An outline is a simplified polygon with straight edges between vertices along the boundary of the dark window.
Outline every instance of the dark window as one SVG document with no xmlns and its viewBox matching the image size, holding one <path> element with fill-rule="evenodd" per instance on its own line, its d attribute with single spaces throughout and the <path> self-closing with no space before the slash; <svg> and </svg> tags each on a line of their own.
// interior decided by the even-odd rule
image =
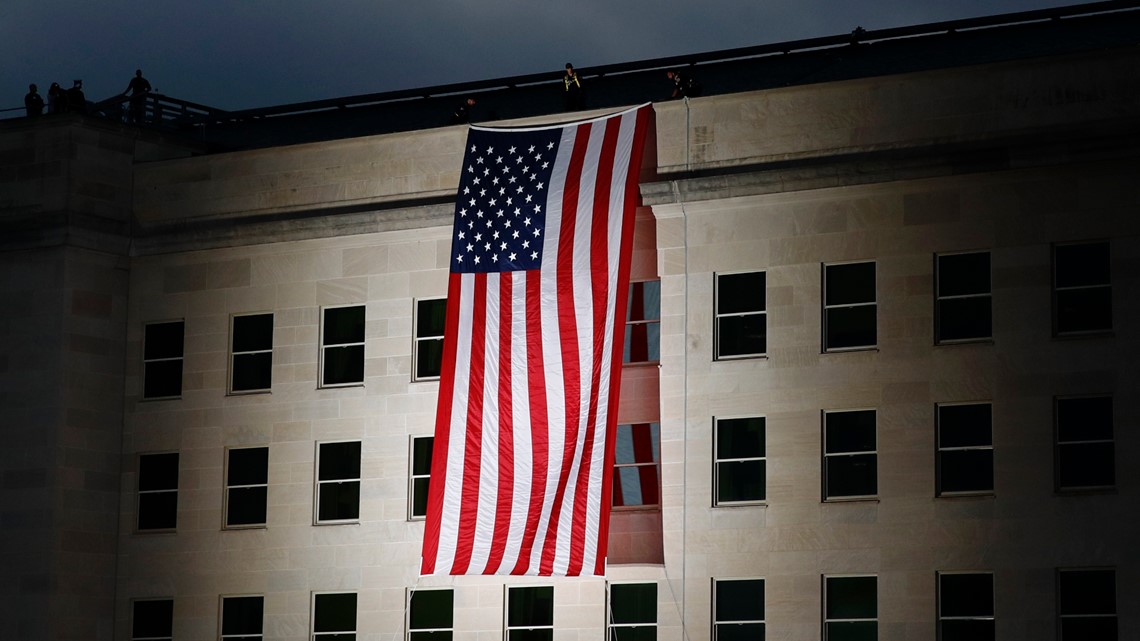
<svg viewBox="0 0 1140 641">
<path fill-rule="evenodd" d="M 272 372 L 273 327 L 273 313 L 234 316 L 232 320 L 231 344 L 230 391 L 234 393 L 242 393 L 266 391 L 271 390 Z"/>
<path fill-rule="evenodd" d="M 873 576 L 857 576 L 853 577 L 825 577 L 824 612 L 824 641 L 874 641 L 877 637 L 877 578 Z"/>
<path fill-rule="evenodd" d="M 321 385 L 325 387 L 343 385 L 359 384 L 364 382 L 365 326 L 365 306 L 356 306 L 328 308 L 323 309 L 323 322 L 321 338 Z"/>
<path fill-rule="evenodd" d="M 989 403 L 939 405 L 937 409 L 937 495 L 991 493 L 994 487 L 993 450 L 991 422 L 992 409 Z"/>
<path fill-rule="evenodd" d="M 939 573 L 938 578 L 938 611 L 939 641 L 993 641 L 995 637 L 994 600 L 993 575 L 989 573 Z"/>
<path fill-rule="evenodd" d="M 184 346 L 184 321 L 151 323 L 144 326 L 143 398 L 150 399 L 177 398 L 181 396 Z"/>
<path fill-rule="evenodd" d="M 877 341 L 876 264 L 872 262 L 824 265 L 824 351 L 836 351 L 876 347 Z"/>
<path fill-rule="evenodd" d="M 440 589 L 438 590 L 415 590 L 411 592 L 410 603 L 408 611 L 408 641 L 448 641 L 452 640 L 453 624 L 454 596 L 452 589 Z"/>
<path fill-rule="evenodd" d="M 263 626 L 264 600 L 262 596 L 236 596 L 222 598 L 221 633 L 222 641 L 261 641 L 263 637 Z"/>
<path fill-rule="evenodd" d="M 1056 398 L 1056 446 L 1055 457 L 1057 490 L 1075 490 L 1111 487 L 1115 485 L 1115 465 L 1113 423 L 1113 404 L 1111 396 Z"/>
<path fill-rule="evenodd" d="M 715 426 L 715 505 L 765 501 L 766 482 L 765 417 L 751 417 L 749 418 L 717 419 Z"/>
<path fill-rule="evenodd" d="M 345 442 L 323 443 L 318 444 L 317 488 L 317 522 L 356 521 L 359 517 L 361 454 L 361 442 Z"/>
<path fill-rule="evenodd" d="M 623 363 L 656 362 L 660 360 L 660 281 L 630 282 L 623 359 Z"/>
<path fill-rule="evenodd" d="M 652 506 L 659 505 L 659 476 L 658 471 L 660 439 L 659 423 L 636 423 L 630 424 L 618 425 L 615 449 L 613 491 L 613 507 L 631 506 Z"/>
<path fill-rule="evenodd" d="M 610 584 L 609 589 L 609 641 L 652 641 L 656 639 L 657 607 L 657 585 L 653 583 L 640 583 L 636 584 Z"/>
<path fill-rule="evenodd" d="M 1054 330 L 1057 335 L 1066 335 L 1105 332 L 1112 330 L 1112 294 L 1110 274 L 1109 242 L 1092 242 L 1054 246 Z"/>
<path fill-rule="evenodd" d="M 714 580 L 714 641 L 745 641 L 762 640 L 765 636 L 765 587 L 763 579 L 734 579 L 730 580 Z"/>
<path fill-rule="evenodd" d="M 507 624 L 507 641 L 549 641 L 553 639 L 553 587 L 549 586 L 508 587 Z"/>
<path fill-rule="evenodd" d="M 269 451 L 268 447 L 230 448 L 227 453 L 226 508 L 226 527 L 238 527 L 261 526 L 266 524 L 267 518 L 268 463 Z"/>
<path fill-rule="evenodd" d="M 416 309 L 415 362 L 414 371 L 414 380 L 424 380 L 437 379 L 441 373 L 443 352 L 444 328 L 446 317 L 446 299 L 417 300 Z"/>
<path fill-rule="evenodd" d="M 168 599 L 133 600 L 131 637 L 132 641 L 170 641 L 173 637 L 173 600 Z"/>
<path fill-rule="evenodd" d="M 171 530 L 177 527 L 177 505 L 179 453 L 163 453 L 139 455 L 137 530 Z"/>
<path fill-rule="evenodd" d="M 413 519 L 425 518 L 427 511 L 427 507 L 434 437 L 413 437 L 412 442 L 412 453 L 409 498 L 410 509 L 409 517 Z"/>
<path fill-rule="evenodd" d="M 936 276 L 935 323 L 936 343 L 968 342 L 992 338 L 992 310 L 990 252 L 970 253 L 940 255 L 936 257 Z"/>
<path fill-rule="evenodd" d="M 876 416 L 875 410 L 859 410 L 855 411 L 833 411 L 824 413 L 824 499 L 858 498 L 872 497 L 877 494 Z"/>
<path fill-rule="evenodd" d="M 766 332 L 766 272 L 751 272 L 749 273 L 721 274 L 716 275 L 716 298 L 715 323 L 716 359 L 762 356 L 767 353 Z"/>
<path fill-rule="evenodd" d="M 1115 579 L 1115 569 L 1075 569 L 1058 571 L 1058 609 L 1060 633 L 1060 641 L 1114 641 L 1118 638 Z"/>
<path fill-rule="evenodd" d="M 356 640 L 357 597 L 356 593 L 322 593 L 314 595 L 313 610 L 313 641 L 352 641 Z"/>
</svg>

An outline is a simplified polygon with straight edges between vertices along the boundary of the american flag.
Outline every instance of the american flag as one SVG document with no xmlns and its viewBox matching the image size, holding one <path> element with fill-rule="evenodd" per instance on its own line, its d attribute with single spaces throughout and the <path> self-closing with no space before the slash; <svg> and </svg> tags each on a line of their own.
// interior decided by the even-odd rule
<svg viewBox="0 0 1140 641">
<path fill-rule="evenodd" d="M 645 105 L 604 118 L 536 129 L 470 128 L 457 197 L 446 314 L 444 347 L 421 574 L 604 575 L 617 405 L 634 213 L 638 200 L 638 175 L 650 108 Z"/>
</svg>

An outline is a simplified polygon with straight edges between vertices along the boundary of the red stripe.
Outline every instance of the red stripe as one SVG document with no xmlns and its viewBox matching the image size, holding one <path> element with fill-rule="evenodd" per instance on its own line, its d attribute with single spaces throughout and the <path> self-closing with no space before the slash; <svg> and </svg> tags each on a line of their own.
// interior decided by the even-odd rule
<svg viewBox="0 0 1140 641">
<path fill-rule="evenodd" d="M 599 548 L 594 571 L 595 575 L 604 576 L 608 544 L 609 518 L 611 508 L 610 497 L 613 478 L 612 474 L 616 433 L 617 414 L 616 410 L 621 384 L 622 348 L 627 297 L 623 294 L 628 286 L 631 261 L 635 210 L 640 203 L 639 185 L 642 153 L 652 111 L 648 107 L 637 110 L 635 132 L 632 143 L 626 180 L 623 219 L 622 243 L 619 253 L 616 303 L 613 348 L 613 371 L 611 376 L 610 407 L 605 433 L 607 440 L 601 504 L 598 539 Z"/>
<path fill-rule="evenodd" d="M 502 272 L 499 278 L 499 392 L 498 397 L 499 415 L 498 489 L 495 524 L 491 548 L 484 574 L 494 574 L 501 565 L 509 531 L 512 507 L 515 463 L 513 448 L 512 385 L 511 357 L 512 337 L 513 272 Z"/>
<path fill-rule="evenodd" d="M 482 434 L 484 379 L 485 375 L 487 284 L 487 274 L 480 273 L 474 275 L 473 314 L 471 333 L 471 353 L 469 361 L 470 372 L 464 453 L 462 493 L 456 554 L 451 574 L 466 574 L 471 559 L 477 520 L 479 493 Z"/>
<path fill-rule="evenodd" d="M 540 274 L 536 271 L 527 273 L 525 282 L 526 344 L 528 375 L 529 401 L 532 462 L 531 492 L 526 524 L 518 558 L 512 574 L 526 574 L 529 569 L 530 559 L 544 501 L 549 455 L 547 404 L 542 347 L 542 336 L 543 332 L 540 301 L 541 283 Z"/>
<path fill-rule="evenodd" d="M 558 524 L 572 463 L 575 458 L 579 428 L 581 390 L 578 331 L 576 317 L 573 275 L 573 259 L 578 200 L 582 170 L 592 124 L 586 123 L 578 126 L 564 186 L 562 212 L 557 261 L 557 301 L 565 402 L 565 438 L 561 469 L 548 524 L 539 571 L 540 576 L 552 573 L 557 544 Z"/>
<path fill-rule="evenodd" d="M 434 438 L 431 477 L 437 481 L 429 484 L 429 494 L 422 560 L 421 575 L 434 574 L 439 542 L 444 491 L 444 480 L 446 476 L 456 361 L 456 339 L 458 331 L 461 284 L 461 274 L 451 273 L 449 279 L 445 321 L 445 327 L 437 417 Z"/>
<path fill-rule="evenodd" d="M 617 140 L 620 132 L 621 118 L 607 120 L 596 175 L 591 230 L 591 266 L 593 309 L 592 361 L 588 416 L 576 487 L 567 576 L 576 576 L 581 574 L 585 543 L 586 510 L 589 499 L 589 482 L 592 465 L 592 453 L 595 439 L 602 368 L 611 366 L 604 351 L 606 313 L 609 308 L 608 298 L 618 293 L 609 291 L 610 259 L 608 232 L 610 213 L 611 185 Z"/>
</svg>

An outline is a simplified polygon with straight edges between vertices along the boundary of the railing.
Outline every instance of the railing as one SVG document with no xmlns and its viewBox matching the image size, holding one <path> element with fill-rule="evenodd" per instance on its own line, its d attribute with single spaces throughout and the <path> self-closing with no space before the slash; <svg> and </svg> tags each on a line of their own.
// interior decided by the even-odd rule
<svg viewBox="0 0 1140 641">
<path fill-rule="evenodd" d="M 878 30 L 855 29 L 847 34 L 799 40 L 578 69 L 580 75 L 587 79 L 631 73 L 692 66 L 848 46 L 853 44 L 909 38 L 1057 20 L 1140 8 L 1140 0 L 1108 0 L 1084 4 Z M 367 94 L 235 111 L 226 111 L 153 93 L 147 95 L 143 123 L 158 126 L 181 127 L 200 124 L 244 121 L 414 100 L 420 100 L 535 85 L 560 83 L 561 70 L 503 78 Z M 131 121 L 129 109 L 123 108 L 130 98 L 120 95 L 88 106 L 89 112 L 116 120 Z M 23 113 L 22 107 L 0 109 L 0 118 L 10 117 L 2 114 Z"/>
</svg>

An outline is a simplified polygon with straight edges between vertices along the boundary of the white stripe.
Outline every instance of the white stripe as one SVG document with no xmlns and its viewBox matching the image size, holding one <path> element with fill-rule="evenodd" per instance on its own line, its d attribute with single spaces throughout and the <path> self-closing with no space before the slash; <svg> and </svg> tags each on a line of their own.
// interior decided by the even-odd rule
<svg viewBox="0 0 1140 641">
<path fill-rule="evenodd" d="M 575 127 L 568 127 L 563 132 L 550 181 L 552 187 L 548 193 L 545 236 L 540 279 L 540 310 L 542 321 L 542 347 L 547 406 L 548 444 L 547 478 L 542 507 L 527 573 L 536 575 L 539 570 L 554 496 L 561 469 L 565 430 L 565 392 L 558 319 L 557 275 L 558 247 L 562 217 L 562 201 L 570 160 L 573 152 Z"/>
<path fill-rule="evenodd" d="M 474 536 L 468 574 L 479 574 L 484 573 L 492 541 L 496 512 L 498 475 L 499 377 L 499 312 L 500 282 L 497 274 L 491 273 L 486 275 L 486 313 L 484 327 L 484 367 L 482 403 L 479 475 L 479 485 Z"/>
<path fill-rule="evenodd" d="M 616 317 L 616 306 L 612 304 L 615 294 L 622 297 L 626 292 L 617 292 L 618 269 L 622 239 L 623 210 L 625 203 L 625 183 L 627 179 L 637 116 L 636 112 L 623 116 L 617 143 L 611 185 L 609 206 L 611 214 L 609 221 L 609 254 L 608 303 L 604 332 L 604 347 L 603 356 L 605 365 L 601 369 L 598 405 L 597 433 L 592 450 L 585 526 L 586 532 L 583 560 L 583 574 L 593 574 L 599 548 L 599 532 L 602 501 L 609 501 L 611 497 L 602 496 L 605 461 L 606 430 L 609 420 L 609 405 L 612 373 L 620 364 L 611 361 L 615 323 L 620 322 Z"/>
<path fill-rule="evenodd" d="M 576 435 L 570 471 L 558 523 L 557 548 L 553 573 L 564 575 L 569 564 L 575 505 L 585 497 L 579 496 L 577 483 L 583 455 L 592 393 L 594 358 L 593 344 L 594 308 L 593 290 L 592 245 L 593 213 L 599 161 L 604 140 L 605 126 L 604 122 L 592 125 L 584 159 L 582 175 L 580 179 L 573 256 L 574 305 L 577 328 L 580 391 Z"/>
<path fill-rule="evenodd" d="M 525 299 L 527 272 L 521 271 L 512 273 L 513 281 L 511 365 L 514 477 L 510 526 L 499 573 L 508 574 L 512 571 L 520 554 L 529 505 L 533 464 L 532 437 L 528 385 L 526 330 L 526 303 Z"/>
<path fill-rule="evenodd" d="M 459 327 L 469 330 L 457 332 L 456 358 L 448 447 L 443 504 L 440 518 L 441 522 L 435 573 L 440 574 L 450 574 L 455 557 L 461 510 L 463 457 L 466 434 L 466 419 L 470 372 L 469 362 L 471 345 L 471 327 L 473 319 L 472 301 L 473 297 L 474 274 L 462 274 L 460 278 Z"/>
</svg>

